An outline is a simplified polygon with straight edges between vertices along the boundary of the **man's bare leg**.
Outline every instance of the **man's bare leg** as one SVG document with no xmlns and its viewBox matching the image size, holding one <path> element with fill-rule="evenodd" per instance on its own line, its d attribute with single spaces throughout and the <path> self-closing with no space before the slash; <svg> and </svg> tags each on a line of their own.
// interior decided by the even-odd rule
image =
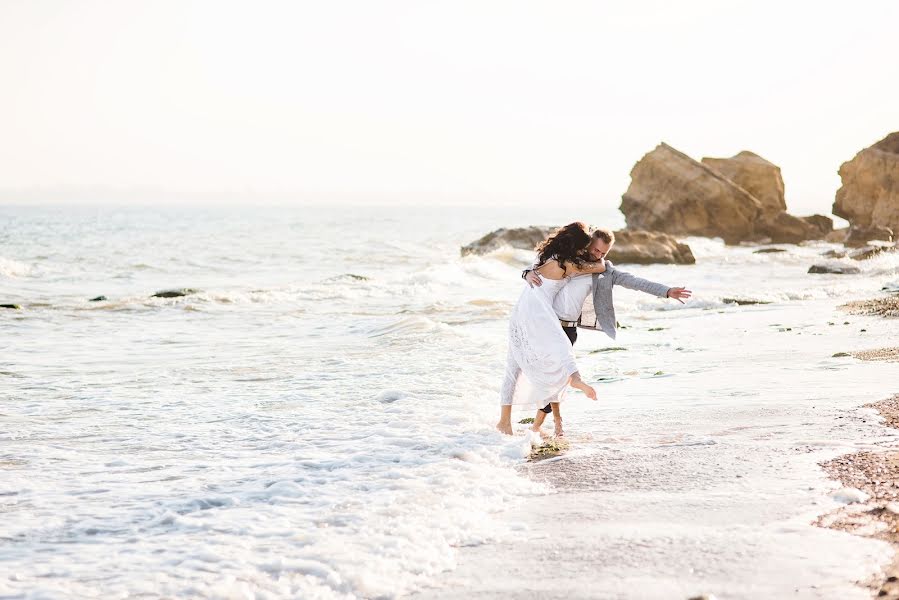
<svg viewBox="0 0 899 600">
<path fill-rule="evenodd" d="M 554 422 L 554 435 L 557 437 L 564 437 L 564 432 L 562 426 L 562 420 L 560 407 L 560 403 L 551 403 L 552 410 Z"/>
<path fill-rule="evenodd" d="M 544 411 L 538 409 L 536 414 L 534 418 L 534 422 L 531 429 L 533 431 L 541 434 L 541 436 L 545 436 L 541 429 L 546 417 L 547 413 L 543 412 Z"/>
<path fill-rule="evenodd" d="M 501 414 L 500 419 L 495 428 L 502 433 L 508 435 L 513 435 L 511 420 L 512 404 L 507 405 L 501 405 Z"/>
</svg>

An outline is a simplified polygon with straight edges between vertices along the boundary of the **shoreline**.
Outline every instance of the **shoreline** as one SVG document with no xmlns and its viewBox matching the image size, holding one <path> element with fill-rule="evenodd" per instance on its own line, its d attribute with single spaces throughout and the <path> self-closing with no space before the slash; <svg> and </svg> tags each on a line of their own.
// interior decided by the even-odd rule
<svg viewBox="0 0 899 600">
<path fill-rule="evenodd" d="M 819 464 L 827 475 L 842 484 L 851 495 L 853 489 L 860 492 L 852 503 L 819 517 L 814 523 L 819 526 L 889 542 L 897 554 L 885 569 L 882 576 L 874 580 L 870 586 L 875 597 L 890 600 L 899 599 L 899 448 L 882 452 L 861 451 L 841 456 Z M 862 407 L 875 409 L 884 420 L 884 425 L 899 430 L 899 393 L 884 400 L 863 405 Z M 875 357 L 862 360 L 877 360 Z"/>
<path fill-rule="evenodd" d="M 874 597 L 889 600 L 899 600 L 899 449 L 882 452 L 860 451 L 841 456 L 819 464 L 827 475 L 847 488 L 861 492 L 855 502 L 819 517 L 814 523 L 819 526 L 889 542 L 896 554 L 881 576 L 873 580 L 869 586 Z M 875 316 L 888 319 L 899 316 L 899 297 L 892 295 L 864 300 L 851 301 L 840 307 L 852 315 Z M 887 428 L 899 429 L 899 393 L 886 399 L 862 405 L 862 408 L 875 409 Z M 866 362 L 899 362 L 899 347 L 885 347 L 875 349 L 851 351 L 844 354 Z"/>
</svg>

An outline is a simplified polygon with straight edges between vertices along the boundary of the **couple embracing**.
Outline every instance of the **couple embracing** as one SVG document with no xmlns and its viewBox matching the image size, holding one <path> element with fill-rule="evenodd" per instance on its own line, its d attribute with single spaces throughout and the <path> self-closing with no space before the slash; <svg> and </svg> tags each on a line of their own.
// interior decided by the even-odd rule
<svg viewBox="0 0 899 600">
<path fill-rule="evenodd" d="M 572 348 L 577 338 L 578 327 L 601 330 L 614 339 L 617 331 L 611 289 L 616 285 L 682 301 L 691 296 L 691 291 L 681 287 L 672 287 L 642 279 L 617 269 L 606 258 L 614 243 L 614 233 L 604 229 L 589 231 L 585 223 L 575 222 L 560 228 L 537 246 L 537 260 L 532 269 L 525 270 L 521 276 L 528 282 L 511 313 L 509 328 L 509 346 L 506 370 L 501 389 L 501 416 L 496 428 L 504 434 L 512 434 L 511 413 L 513 404 L 538 408 L 532 429 L 539 432 L 547 414 L 553 413 L 556 437 L 564 435 L 560 407 L 569 386 L 579 389 L 590 399 L 596 400 L 596 391 L 582 379 L 575 361 Z"/>
</svg>

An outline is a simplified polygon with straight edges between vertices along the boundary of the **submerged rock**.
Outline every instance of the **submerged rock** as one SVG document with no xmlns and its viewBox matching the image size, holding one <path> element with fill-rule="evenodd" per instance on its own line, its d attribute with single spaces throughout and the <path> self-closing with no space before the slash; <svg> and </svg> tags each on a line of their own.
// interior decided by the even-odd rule
<svg viewBox="0 0 899 600">
<path fill-rule="evenodd" d="M 752 305 L 769 304 L 772 302 L 768 301 L 745 298 L 722 298 L 722 302 L 727 304 L 748 305 Z"/>
<path fill-rule="evenodd" d="M 159 291 L 153 294 L 151 297 L 162 298 L 170 298 L 181 297 L 196 294 L 200 292 L 200 290 L 191 288 L 183 288 L 179 289 L 175 289 Z"/>
<path fill-rule="evenodd" d="M 871 245 L 873 246 L 864 246 L 848 254 L 849 257 L 855 260 L 866 260 L 885 252 L 891 252 L 895 251 L 895 247 L 891 246 Z"/>
<path fill-rule="evenodd" d="M 820 255 L 826 258 L 831 258 L 840 259 L 845 257 L 848 255 L 848 251 L 832 249 L 824 252 Z"/>
<path fill-rule="evenodd" d="M 92 302 L 106 301 L 108 300 L 106 296 L 105 295 L 101 295 L 90 299 L 89 301 Z"/>
<path fill-rule="evenodd" d="M 756 254 L 777 253 L 782 253 L 787 251 L 785 249 L 777 248 L 764 248 L 753 251 L 755 252 L 752 253 Z"/>
<path fill-rule="evenodd" d="M 860 269 L 858 267 L 845 265 L 838 265 L 816 264 L 811 267 L 808 271 L 809 274 L 856 274 L 860 273 Z"/>
</svg>

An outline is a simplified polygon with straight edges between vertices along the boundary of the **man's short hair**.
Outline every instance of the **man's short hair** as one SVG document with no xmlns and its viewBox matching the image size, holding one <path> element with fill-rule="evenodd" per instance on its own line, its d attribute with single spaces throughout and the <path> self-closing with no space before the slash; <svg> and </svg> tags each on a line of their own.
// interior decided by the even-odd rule
<svg viewBox="0 0 899 600">
<path fill-rule="evenodd" d="M 595 229 L 592 233 L 593 239 L 600 239 L 604 242 L 608 244 L 614 243 L 615 239 L 614 233 L 611 230 L 599 228 L 601 229 Z"/>
</svg>

